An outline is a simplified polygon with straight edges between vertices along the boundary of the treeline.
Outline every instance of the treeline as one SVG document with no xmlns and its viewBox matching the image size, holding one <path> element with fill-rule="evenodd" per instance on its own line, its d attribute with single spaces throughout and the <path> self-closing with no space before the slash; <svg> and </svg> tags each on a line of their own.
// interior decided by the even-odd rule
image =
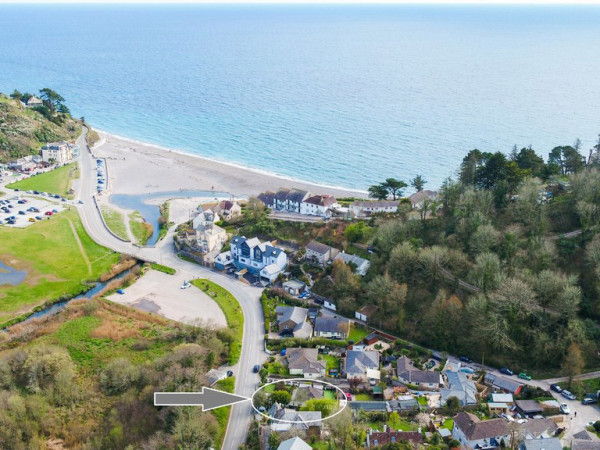
<svg viewBox="0 0 600 450">
<path fill-rule="evenodd" d="M 198 391 L 208 383 L 205 375 L 209 369 L 223 363 L 228 356 L 228 347 L 231 337 L 228 329 L 216 330 L 211 327 L 174 326 L 163 319 L 105 302 L 96 300 L 73 306 L 34 332 L 35 337 L 12 349 L 0 351 L 0 440 L 2 448 L 21 449 L 54 447 L 108 449 L 125 448 L 165 449 L 218 447 L 226 426 L 227 410 L 207 414 L 194 407 L 154 407 L 152 394 L 157 391 Z M 230 377 L 221 389 L 233 389 Z M 84 331 L 91 324 L 91 336 Z M 134 338 L 141 329 L 143 337 Z M 8 341 L 3 347 L 12 346 Z"/>
<path fill-rule="evenodd" d="M 335 263 L 316 288 L 318 292 L 335 299 L 340 312 L 353 316 L 355 308 L 371 303 L 379 307 L 372 324 L 432 348 L 470 356 L 476 360 L 537 372 L 574 374 L 586 368 L 600 368 L 597 345 L 600 335 L 600 233 L 600 142 L 591 149 L 587 158 L 580 155 L 578 145 L 555 147 L 546 161 L 530 148 L 516 149 L 509 155 L 471 151 L 462 162 L 457 180 L 446 179 L 432 215 L 416 217 L 403 204 L 396 215 L 371 218 L 364 224 L 374 230 L 369 242 L 373 246 L 372 267 L 364 279 L 356 277 L 346 265 Z M 560 234 L 578 229 L 583 230 L 567 239 Z"/>
</svg>

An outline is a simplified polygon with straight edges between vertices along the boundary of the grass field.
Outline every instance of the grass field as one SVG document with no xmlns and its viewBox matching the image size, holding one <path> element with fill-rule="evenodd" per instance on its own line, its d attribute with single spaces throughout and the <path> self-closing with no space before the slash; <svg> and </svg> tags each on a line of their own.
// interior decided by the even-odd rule
<svg viewBox="0 0 600 450">
<path fill-rule="evenodd" d="M 135 211 L 129 215 L 129 222 L 131 231 L 134 237 L 139 245 L 145 245 L 150 237 L 152 236 L 153 229 L 151 224 L 144 222 L 143 218 L 139 212 Z"/>
<path fill-rule="evenodd" d="M 230 292 L 218 285 L 206 279 L 198 279 L 191 281 L 193 285 L 199 288 L 208 295 L 215 300 L 224 313 L 229 328 L 235 331 L 237 338 L 230 346 L 229 355 L 229 361 L 230 365 L 237 364 L 241 353 L 241 346 L 243 335 L 243 331 L 244 317 L 240 306 L 237 300 Z"/>
<path fill-rule="evenodd" d="M 70 186 L 73 180 L 79 177 L 79 171 L 77 163 L 72 163 L 67 165 L 42 174 L 33 176 L 27 179 L 6 185 L 10 188 L 17 188 L 23 190 L 37 190 L 41 192 L 46 192 L 60 195 L 69 198 L 74 198 L 69 192 Z"/>
<path fill-rule="evenodd" d="M 27 270 L 28 274 L 24 282 L 17 286 L 3 285 L 0 289 L 0 324 L 29 310 L 36 306 L 63 296 L 72 296 L 88 289 L 81 282 L 85 280 L 95 280 L 118 261 L 119 255 L 97 244 L 87 235 L 75 211 L 65 211 L 54 216 L 49 220 L 42 221 L 25 228 L 0 227 L 0 259 L 6 264 L 18 270 Z"/>
<path fill-rule="evenodd" d="M 348 339 L 353 340 L 356 344 L 369 334 L 369 330 L 359 325 L 353 324 L 350 331 Z"/>
<path fill-rule="evenodd" d="M 124 220 L 123 214 L 111 208 L 105 207 L 101 209 L 103 217 L 107 225 L 112 232 L 116 235 L 123 239 L 129 240 L 129 238 Z"/>
<path fill-rule="evenodd" d="M 328 372 L 331 369 L 338 369 L 339 371 L 340 365 L 340 359 L 337 357 L 327 354 L 329 355 L 322 355 L 322 359 L 326 362 L 326 368 Z"/>
</svg>

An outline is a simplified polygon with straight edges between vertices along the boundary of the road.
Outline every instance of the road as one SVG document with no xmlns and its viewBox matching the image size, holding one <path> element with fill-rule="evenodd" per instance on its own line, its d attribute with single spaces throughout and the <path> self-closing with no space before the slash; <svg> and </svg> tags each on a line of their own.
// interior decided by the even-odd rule
<svg viewBox="0 0 600 450">
<path fill-rule="evenodd" d="M 232 368 L 236 378 L 235 394 L 251 397 L 259 385 L 260 379 L 258 375 L 253 373 L 252 369 L 255 364 L 262 364 L 266 361 L 267 355 L 264 350 L 264 322 L 261 305 L 259 299 L 263 289 L 246 285 L 234 279 L 201 266 L 179 259 L 172 244 L 173 230 L 156 247 L 140 248 L 130 243 L 119 240 L 106 229 L 92 197 L 95 193 L 95 158 L 86 150 L 85 133 L 77 140 L 81 150 L 79 159 L 80 171 L 80 181 L 75 200 L 83 225 L 88 233 L 97 243 L 121 253 L 125 253 L 144 260 L 157 262 L 189 275 L 189 279 L 206 278 L 220 285 L 233 294 L 241 305 L 244 316 L 244 330 L 241 356 L 237 366 Z M 249 402 L 233 405 L 228 426 L 222 449 L 235 449 L 245 441 L 253 410 Z"/>
</svg>

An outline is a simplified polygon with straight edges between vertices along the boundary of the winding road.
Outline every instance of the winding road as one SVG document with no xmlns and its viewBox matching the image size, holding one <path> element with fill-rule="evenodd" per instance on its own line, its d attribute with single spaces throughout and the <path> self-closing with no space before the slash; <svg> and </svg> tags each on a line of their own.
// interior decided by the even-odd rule
<svg viewBox="0 0 600 450">
<path fill-rule="evenodd" d="M 89 151 L 85 141 L 86 127 L 77 142 L 81 150 L 79 160 L 81 177 L 76 195 L 75 204 L 87 233 L 98 243 L 117 252 L 129 254 L 142 260 L 157 262 L 189 275 L 189 279 L 206 278 L 220 285 L 232 293 L 241 305 L 244 316 L 244 327 L 241 357 L 237 365 L 232 369 L 236 377 L 235 393 L 250 398 L 259 385 L 260 377 L 252 372 L 252 367 L 256 364 L 262 364 L 266 361 L 267 355 L 264 350 L 264 321 L 260 299 L 262 289 L 246 285 L 236 280 L 196 264 L 184 261 L 177 257 L 172 241 L 173 230 L 154 247 L 139 247 L 117 238 L 106 229 L 92 196 L 96 193 L 95 159 Z M 245 441 L 253 410 L 249 401 L 233 405 L 222 449 L 235 449 Z"/>
</svg>

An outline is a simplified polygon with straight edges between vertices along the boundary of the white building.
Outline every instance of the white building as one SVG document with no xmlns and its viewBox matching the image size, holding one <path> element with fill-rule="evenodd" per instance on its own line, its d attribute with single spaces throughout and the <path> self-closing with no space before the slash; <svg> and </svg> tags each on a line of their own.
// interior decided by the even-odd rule
<svg viewBox="0 0 600 450">
<path fill-rule="evenodd" d="M 68 143 L 64 142 L 58 142 L 54 143 L 49 143 L 43 146 L 41 151 L 41 155 L 43 162 L 51 164 L 57 164 L 61 165 L 67 163 L 73 159 L 73 149 Z"/>
<path fill-rule="evenodd" d="M 327 217 L 331 215 L 331 210 L 337 206 L 339 206 L 336 200 L 333 196 L 329 195 L 312 195 L 303 200 L 300 206 L 300 213 L 306 215 L 310 215 L 322 217 Z"/>
<path fill-rule="evenodd" d="M 43 101 L 40 99 L 34 96 L 32 96 L 27 100 L 26 105 L 27 108 L 32 108 L 36 107 L 43 106 Z"/>
<path fill-rule="evenodd" d="M 358 217 L 368 217 L 376 213 L 394 213 L 398 210 L 399 200 L 382 200 L 378 201 L 357 201 L 353 202 L 350 206 L 350 212 L 353 216 Z"/>
<path fill-rule="evenodd" d="M 349 254 L 342 252 L 338 254 L 335 258 L 335 260 L 342 260 L 346 264 L 353 263 L 356 267 L 356 274 L 362 276 L 366 275 L 367 272 L 370 267 L 370 261 L 355 255 Z"/>
<path fill-rule="evenodd" d="M 247 269 L 249 273 L 271 283 L 284 271 L 287 266 L 287 255 L 283 250 L 269 243 L 261 243 L 258 238 L 247 239 L 246 237 L 234 236 L 231 242 L 231 249 L 228 255 L 222 254 L 216 257 L 214 266 L 221 270 L 227 267 L 221 265 L 227 261 L 227 256 L 229 256 L 232 264 L 239 270 Z"/>
</svg>

